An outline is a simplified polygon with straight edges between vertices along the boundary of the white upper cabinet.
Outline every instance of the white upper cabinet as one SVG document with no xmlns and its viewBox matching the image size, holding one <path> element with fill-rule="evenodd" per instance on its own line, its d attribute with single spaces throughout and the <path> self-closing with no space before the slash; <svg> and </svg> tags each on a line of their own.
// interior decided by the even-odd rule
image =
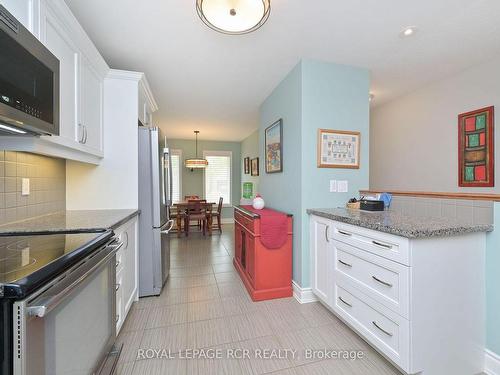
<svg viewBox="0 0 500 375">
<path fill-rule="evenodd" d="M 78 126 L 83 137 L 78 140 L 88 147 L 99 152 L 103 152 L 103 81 L 94 68 L 86 58 L 82 56 L 81 63 L 80 107 L 81 118 Z"/>
<path fill-rule="evenodd" d="M 78 94 L 79 90 L 78 86 L 79 82 L 78 76 L 79 66 L 79 52 L 77 48 L 62 25 L 57 19 L 50 7 L 45 7 L 42 19 L 42 43 L 60 60 L 60 136 L 72 142 L 76 140 L 77 135 L 78 113 Z"/>
</svg>

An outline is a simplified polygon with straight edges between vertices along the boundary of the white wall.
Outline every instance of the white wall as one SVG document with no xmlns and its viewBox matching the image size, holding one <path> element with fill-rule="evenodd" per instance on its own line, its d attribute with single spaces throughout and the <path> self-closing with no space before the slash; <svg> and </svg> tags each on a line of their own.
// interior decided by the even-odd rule
<svg viewBox="0 0 500 375">
<path fill-rule="evenodd" d="M 498 182 L 495 188 L 458 188 L 458 114 L 493 105 L 497 111 L 495 124 L 499 125 L 500 109 L 500 56 L 491 61 L 469 69 L 459 74 L 438 82 L 395 100 L 372 110 L 370 140 L 370 188 L 379 190 L 409 190 L 453 192 L 461 191 L 478 192 L 500 192 Z M 496 128 L 495 145 L 499 145 L 500 133 Z M 497 183 L 500 171 L 500 163 L 496 163 Z M 496 160 L 499 161 L 499 146 L 496 151 Z"/>
<path fill-rule="evenodd" d="M 97 166 L 67 160 L 66 175 L 66 205 L 68 210 L 107 209 L 133 209 L 138 208 L 138 88 L 138 82 L 133 80 L 106 78 L 104 86 L 104 146 L 105 154 L 101 164 Z"/>
</svg>

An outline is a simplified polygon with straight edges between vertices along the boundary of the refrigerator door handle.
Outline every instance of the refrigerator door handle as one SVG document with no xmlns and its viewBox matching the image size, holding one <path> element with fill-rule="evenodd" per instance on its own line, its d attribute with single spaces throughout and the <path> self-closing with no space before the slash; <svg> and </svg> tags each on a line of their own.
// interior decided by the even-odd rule
<svg viewBox="0 0 500 375">
<path fill-rule="evenodd" d="M 173 175 L 172 166 L 172 161 L 170 153 L 169 154 L 169 160 L 168 158 L 169 166 L 169 208 L 173 203 L 173 182 L 172 173 Z"/>
<path fill-rule="evenodd" d="M 174 220 L 168 220 L 166 224 L 161 228 L 161 234 L 169 234 L 169 233 L 173 227 L 174 223 Z M 166 227 L 167 227 L 167 229 L 163 229 Z"/>
</svg>

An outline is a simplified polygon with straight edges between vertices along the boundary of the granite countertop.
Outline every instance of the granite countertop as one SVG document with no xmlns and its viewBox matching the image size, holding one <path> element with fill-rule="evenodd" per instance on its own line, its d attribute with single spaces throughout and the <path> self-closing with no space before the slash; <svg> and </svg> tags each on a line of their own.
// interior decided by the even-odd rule
<svg viewBox="0 0 500 375">
<path fill-rule="evenodd" d="M 64 211 L 17 222 L 0 225 L 0 236 L 27 234 L 32 234 L 75 231 L 82 232 L 98 232 L 117 228 L 121 225 L 140 213 L 140 210 L 128 209 L 119 209 L 115 210 L 86 210 Z"/>
<path fill-rule="evenodd" d="M 415 238 L 438 237 L 451 236 L 475 232 L 488 232 L 493 230 L 493 225 L 489 224 L 472 224 L 456 219 L 438 218 L 404 215 L 391 211 L 373 212 L 354 209 L 338 208 L 326 208 L 322 209 L 308 209 L 307 213 L 319 216 L 341 222 L 408 238 Z"/>
</svg>

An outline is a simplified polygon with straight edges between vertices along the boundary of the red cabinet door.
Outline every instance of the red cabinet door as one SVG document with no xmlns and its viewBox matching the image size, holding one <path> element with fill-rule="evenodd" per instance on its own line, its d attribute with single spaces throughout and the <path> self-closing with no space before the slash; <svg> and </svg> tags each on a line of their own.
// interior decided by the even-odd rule
<svg viewBox="0 0 500 375">
<path fill-rule="evenodd" d="M 255 266 L 256 262 L 255 243 L 255 238 L 247 231 L 245 237 L 246 242 L 245 251 L 246 259 L 245 266 L 246 272 L 253 286 L 255 287 Z"/>
<path fill-rule="evenodd" d="M 241 226 L 237 223 L 235 223 L 234 232 L 235 230 L 235 258 L 238 263 L 241 264 L 242 243 L 242 230 Z"/>
</svg>

